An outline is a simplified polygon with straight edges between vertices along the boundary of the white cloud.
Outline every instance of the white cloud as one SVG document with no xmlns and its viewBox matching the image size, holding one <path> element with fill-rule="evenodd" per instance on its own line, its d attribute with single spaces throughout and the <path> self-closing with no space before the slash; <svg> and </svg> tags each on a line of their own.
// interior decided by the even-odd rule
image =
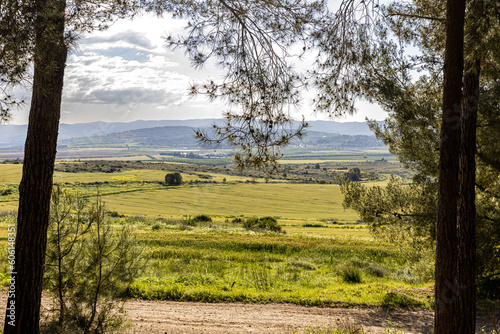
<svg viewBox="0 0 500 334">
<path fill-rule="evenodd" d="M 149 14 L 129 20 L 119 20 L 106 31 L 95 32 L 81 40 L 78 46 L 69 56 L 66 71 L 63 98 L 63 108 L 62 121 L 67 123 L 99 121 L 130 121 L 138 119 L 176 119 L 221 117 L 222 111 L 229 109 L 221 102 L 209 103 L 202 97 L 192 100 L 188 94 L 188 85 L 194 81 L 202 81 L 208 78 L 220 79 L 224 72 L 209 62 L 202 71 L 194 70 L 182 50 L 173 51 L 165 48 L 164 37 L 168 34 L 178 35 L 183 33 L 186 21 L 167 17 L 161 19 Z M 312 115 L 311 92 L 304 95 L 303 103 L 298 110 L 291 106 L 291 113 L 298 119 L 303 114 L 309 119 L 325 117 Z M 360 110 L 378 119 L 384 118 L 383 114 L 377 106 L 360 104 Z M 23 123 L 27 121 L 29 103 L 17 114 L 16 123 Z M 365 120 L 362 112 L 357 115 L 356 120 Z M 21 91 L 18 96 L 29 97 L 30 93 L 26 91 L 24 95 Z M 304 64 L 297 64 L 301 70 Z M 350 117 L 343 120 L 348 121 L 354 119 Z"/>
</svg>

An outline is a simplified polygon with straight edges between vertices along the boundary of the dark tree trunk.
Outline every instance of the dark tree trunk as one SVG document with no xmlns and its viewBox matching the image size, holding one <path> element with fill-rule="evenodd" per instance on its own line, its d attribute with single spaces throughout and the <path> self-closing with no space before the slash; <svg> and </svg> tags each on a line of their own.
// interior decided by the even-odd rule
<svg viewBox="0 0 500 334">
<path fill-rule="evenodd" d="M 485 10 L 483 1 L 474 1 L 470 4 L 467 16 L 465 53 L 467 57 L 465 64 L 462 110 L 460 160 L 459 185 L 458 227 L 459 243 L 459 277 L 461 289 L 460 300 L 460 325 L 458 333 L 475 334 L 476 302 L 476 255 L 475 232 L 476 215 L 475 200 L 475 186 L 476 166 L 475 162 L 476 148 L 476 131 L 479 96 L 480 72 L 481 62 L 476 50 L 480 39 L 478 30 L 481 18 Z"/>
<path fill-rule="evenodd" d="M 436 233 L 435 303 L 435 334 L 449 333 L 454 334 L 458 333 L 458 318 L 460 288 L 458 270 L 458 236 L 457 221 L 460 130 L 463 66 L 463 55 L 465 0 L 448 0 L 446 18 L 446 40 L 444 64 L 444 74 L 442 116 L 439 169 L 437 210 Z"/>
<path fill-rule="evenodd" d="M 24 159 L 23 174 L 19 189 L 20 193 L 15 253 L 15 264 L 11 287 L 16 287 L 9 295 L 4 328 L 4 334 L 30 334 L 39 332 L 40 309 L 48 227 L 53 174 L 56 151 L 64 71 L 67 54 L 64 38 L 64 22 L 65 0 L 39 1 L 34 4 L 38 15 L 36 22 L 36 42 L 34 62 L 34 81 Z M 14 311 L 9 310 L 9 306 L 13 306 Z"/>
<path fill-rule="evenodd" d="M 475 333 L 476 301 L 476 291 L 475 278 L 476 274 L 475 265 L 476 252 L 475 239 L 475 218 L 476 214 L 475 205 L 475 171 L 476 134 L 477 112 L 477 100 L 479 96 L 479 61 L 472 63 L 466 62 L 466 71 L 464 79 L 464 94 L 463 117 L 461 126 L 462 140 L 460 151 L 459 198 L 458 223 L 459 239 L 459 278 L 461 291 L 459 296 L 460 304 L 460 327 L 458 333 Z"/>
</svg>

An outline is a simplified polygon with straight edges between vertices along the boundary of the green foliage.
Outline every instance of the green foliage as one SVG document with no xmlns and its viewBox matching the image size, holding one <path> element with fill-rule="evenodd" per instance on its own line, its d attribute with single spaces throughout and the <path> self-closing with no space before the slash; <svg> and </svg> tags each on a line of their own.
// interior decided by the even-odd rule
<svg viewBox="0 0 500 334">
<path fill-rule="evenodd" d="M 404 294 L 396 292 L 388 292 L 384 297 L 382 304 L 382 306 L 387 307 L 421 307 L 422 303 Z"/>
<path fill-rule="evenodd" d="M 432 280 L 433 276 L 428 273 L 433 268 L 433 259 L 436 189 L 436 183 L 408 183 L 399 178 L 391 177 L 388 184 L 384 187 L 377 186 L 371 187 L 344 179 L 341 184 L 341 190 L 345 196 L 343 205 L 358 212 L 360 216 L 369 226 L 375 238 L 397 244 L 400 250 L 421 264 L 416 265 L 416 273 L 422 281 Z"/>
<path fill-rule="evenodd" d="M 203 144 L 218 145 L 225 141 L 239 149 L 240 153 L 235 156 L 236 162 L 241 168 L 251 166 L 275 170 L 277 161 L 282 156 L 275 148 L 287 145 L 292 137 L 301 137 L 306 124 L 302 121 L 296 129 L 291 126 L 291 119 L 287 111 L 287 106 L 298 102 L 297 96 L 299 92 L 297 84 L 300 78 L 288 64 L 289 54 L 288 47 L 297 42 L 302 42 L 306 40 L 308 24 L 325 9 L 324 1 L 283 0 L 278 3 L 255 1 L 247 1 L 244 5 L 233 2 L 213 2 L 209 7 L 187 2 L 177 8 L 176 13 L 198 23 L 188 27 L 189 33 L 186 37 L 176 38 L 169 36 L 168 42 L 171 47 L 185 49 L 195 66 L 201 66 L 211 57 L 227 70 L 225 80 L 220 83 L 211 80 L 203 84 L 193 84 L 190 91 L 194 94 L 206 94 L 212 99 L 222 98 L 228 103 L 240 106 L 226 113 L 224 125 L 213 125 L 212 135 L 199 130 L 195 133 Z"/>
<path fill-rule="evenodd" d="M 212 218 L 208 215 L 204 214 L 202 214 L 194 216 L 191 220 L 195 222 L 212 222 Z"/>
<path fill-rule="evenodd" d="M 260 218 L 252 217 L 251 218 L 247 218 L 243 224 L 245 228 L 250 229 L 254 229 L 269 230 L 275 232 L 281 232 L 282 228 L 274 217 L 264 217 Z"/>
<path fill-rule="evenodd" d="M 306 223 L 302 225 L 302 227 L 306 227 L 321 228 L 327 227 L 326 225 L 319 223 Z"/>
<path fill-rule="evenodd" d="M 346 178 L 350 180 L 351 181 L 360 181 L 361 179 L 361 172 L 359 168 L 353 168 L 349 170 L 347 174 L 346 172 Z"/>
<path fill-rule="evenodd" d="M 49 229 L 44 288 L 54 296 L 54 316 L 45 325 L 45 332 L 56 333 L 76 332 L 89 333 L 105 333 L 123 326 L 123 314 L 118 297 L 123 294 L 126 288 L 140 273 L 145 264 L 143 249 L 139 247 L 128 227 L 124 226 L 117 228 L 113 226 L 111 220 L 106 217 L 103 203 L 98 195 L 93 203 L 56 187 L 53 193 L 51 205 L 51 216 Z"/>
<path fill-rule="evenodd" d="M 165 176 L 165 183 L 170 186 L 177 186 L 182 184 L 182 176 L 179 172 L 175 172 L 173 173 L 167 173 Z"/>
<path fill-rule="evenodd" d="M 347 267 L 343 268 L 341 272 L 341 276 L 344 282 L 349 283 L 353 283 L 355 284 L 362 283 L 362 274 L 360 269 L 356 266 L 352 265 L 348 265 Z"/>
</svg>

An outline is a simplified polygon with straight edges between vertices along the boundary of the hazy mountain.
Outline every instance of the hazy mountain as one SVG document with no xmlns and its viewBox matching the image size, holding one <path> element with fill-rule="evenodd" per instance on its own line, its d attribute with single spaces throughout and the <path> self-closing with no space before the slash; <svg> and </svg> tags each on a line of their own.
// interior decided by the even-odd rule
<svg viewBox="0 0 500 334">
<path fill-rule="evenodd" d="M 194 133 L 195 128 L 184 126 L 167 126 L 165 127 L 160 127 L 132 130 L 99 136 L 79 138 L 75 138 L 61 141 L 61 143 L 75 147 L 101 147 L 105 146 L 114 147 L 122 147 L 129 145 L 136 148 L 145 147 L 193 148 L 198 146 Z M 383 146 L 382 142 L 373 136 L 357 135 L 345 135 L 307 130 L 307 135 L 300 139 L 294 139 L 291 143 L 292 146 L 324 147 L 342 147 L 346 148 L 363 147 L 374 147 Z M 211 128 L 206 128 L 209 132 Z"/>
<path fill-rule="evenodd" d="M 134 130 L 168 126 L 183 126 L 195 128 L 206 128 L 215 123 L 220 123 L 225 120 L 219 119 L 195 119 L 193 120 L 175 120 L 143 121 L 143 120 L 125 123 L 126 122 L 98 122 L 71 124 L 60 124 L 59 131 L 59 140 L 61 141 L 72 138 L 104 136 L 113 133 L 117 133 Z M 308 131 L 314 131 L 328 133 L 334 133 L 342 135 L 364 135 L 371 136 L 373 135 L 365 122 L 344 122 L 322 121 L 310 121 Z M 2 125 L 0 128 L 0 146 L 17 145 L 23 145 L 24 143 L 27 129 L 27 125 Z"/>
<path fill-rule="evenodd" d="M 62 140 L 61 143 L 67 144 L 73 146 L 114 146 L 112 145 L 122 146 L 131 144 L 135 147 L 139 146 L 152 147 L 192 147 L 197 146 L 197 142 L 194 136 L 194 128 L 185 126 L 167 126 L 163 127 L 145 128 L 113 133 L 101 136 L 74 138 L 67 140 Z"/>
</svg>

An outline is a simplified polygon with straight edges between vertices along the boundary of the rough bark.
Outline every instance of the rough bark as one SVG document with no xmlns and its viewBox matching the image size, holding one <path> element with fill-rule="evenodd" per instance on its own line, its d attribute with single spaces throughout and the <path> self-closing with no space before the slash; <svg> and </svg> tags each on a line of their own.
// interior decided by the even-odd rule
<svg viewBox="0 0 500 334">
<path fill-rule="evenodd" d="M 476 64 L 467 63 L 464 84 L 464 93 L 463 118 L 461 126 L 462 140 L 460 151 L 459 196 L 458 224 L 459 238 L 459 280 L 461 289 L 459 297 L 460 303 L 460 325 L 458 333 L 475 333 L 476 304 L 476 288 L 475 279 L 476 275 L 475 260 L 476 256 L 475 235 L 475 218 L 476 214 L 475 205 L 475 163 L 476 141 L 477 106 L 477 99 L 479 95 L 479 72 L 474 71 L 479 68 L 477 61 Z"/>
<path fill-rule="evenodd" d="M 38 1 L 34 5 L 37 13 L 36 26 L 36 38 L 33 88 L 27 137 L 25 147 L 23 174 L 19 189 L 20 193 L 15 252 L 15 265 L 12 276 L 15 288 L 14 294 L 9 293 L 8 306 L 14 305 L 14 313 L 7 309 L 4 328 L 4 334 L 20 333 L 39 333 L 40 309 L 50 207 L 53 174 L 56 151 L 64 72 L 67 54 L 64 38 L 64 22 L 65 0 Z"/>
<path fill-rule="evenodd" d="M 461 127 L 461 139 L 460 156 L 458 218 L 459 252 L 459 278 L 461 289 L 460 299 L 459 333 L 468 333 L 473 334 L 475 330 L 476 306 L 476 253 L 475 232 L 476 218 L 475 197 L 475 187 L 476 165 L 475 161 L 476 149 L 476 135 L 478 104 L 479 99 L 480 69 L 481 62 L 475 50 L 480 39 L 478 27 L 483 8 L 481 1 L 475 1 L 470 4 L 468 18 L 469 22 L 466 27 L 466 51 L 467 59 L 465 63 Z"/>
<path fill-rule="evenodd" d="M 444 75 L 441 131 L 438 188 L 436 235 L 435 302 L 435 326 L 434 333 L 438 334 L 445 333 L 456 334 L 458 329 L 457 317 L 459 309 L 459 299 L 460 289 L 458 271 L 458 234 L 457 227 L 458 185 L 461 106 L 462 92 L 464 30 L 465 0 L 448 0 L 446 18 L 446 39 L 444 65 Z"/>
</svg>

